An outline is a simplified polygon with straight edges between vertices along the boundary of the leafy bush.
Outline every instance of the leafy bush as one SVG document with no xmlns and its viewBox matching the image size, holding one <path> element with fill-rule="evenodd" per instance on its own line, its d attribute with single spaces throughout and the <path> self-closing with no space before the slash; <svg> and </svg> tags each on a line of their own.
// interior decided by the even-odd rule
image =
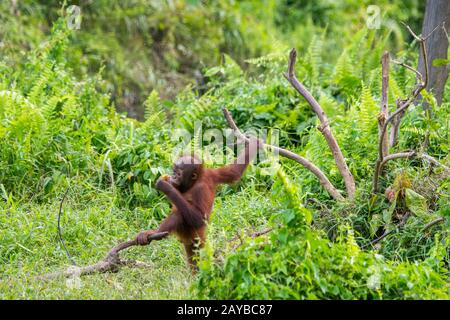
<svg viewBox="0 0 450 320">
<path fill-rule="evenodd" d="M 309 231 L 302 233 L 292 232 L 292 229 L 282 228 L 272 235 L 268 240 L 260 239 L 252 241 L 236 253 L 229 256 L 223 266 L 203 262 L 198 285 L 201 297 L 216 299 L 399 299 L 448 299 L 450 295 L 448 283 L 445 279 L 445 271 L 441 275 L 430 266 L 435 261 L 419 264 L 405 262 L 395 263 L 385 259 L 382 255 L 361 251 L 349 232 L 345 235 L 345 239 L 333 244 L 314 232 Z M 433 258 L 442 262 L 442 257 Z M 286 216 L 290 212 L 281 212 Z"/>
<path fill-rule="evenodd" d="M 307 209 L 301 207 L 297 200 L 290 195 L 291 183 L 282 174 L 273 188 L 276 199 L 287 199 L 279 205 L 277 213 L 272 217 L 272 223 L 281 227 L 277 228 L 267 237 L 261 237 L 247 242 L 235 252 L 230 253 L 224 263 L 217 262 L 209 249 L 206 251 L 200 265 L 200 274 L 197 284 L 200 297 L 216 299 L 400 299 L 448 299 L 450 295 L 450 288 L 448 284 L 448 267 L 444 261 L 448 261 L 448 237 L 444 244 L 440 243 L 439 235 L 435 236 L 434 246 L 426 253 L 427 257 L 422 263 L 401 262 L 388 260 L 381 254 L 362 251 L 357 243 L 353 229 L 344 224 L 340 228 L 336 243 L 325 238 L 322 232 L 313 230 L 305 223 L 309 214 Z"/>
</svg>

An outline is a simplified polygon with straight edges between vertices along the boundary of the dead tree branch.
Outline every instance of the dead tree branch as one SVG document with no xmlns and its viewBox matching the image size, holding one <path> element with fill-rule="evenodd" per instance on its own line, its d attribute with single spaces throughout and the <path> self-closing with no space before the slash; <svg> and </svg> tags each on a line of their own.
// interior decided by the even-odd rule
<svg viewBox="0 0 450 320">
<path fill-rule="evenodd" d="M 391 147 L 395 146 L 396 142 L 397 143 L 400 124 L 406 110 L 404 110 L 404 111 L 398 114 L 392 121 L 392 127 L 390 135 L 390 140 L 389 142 Z M 416 69 L 402 62 L 396 61 L 397 60 L 392 60 L 392 62 L 401 66 L 413 72 L 416 76 L 419 82 L 419 83 L 423 83 L 424 81 L 422 74 Z M 402 101 L 401 99 L 397 99 L 396 102 L 397 109 L 399 109 L 401 105 Z M 425 40 L 431 35 L 431 34 L 425 38 Z"/>
<path fill-rule="evenodd" d="M 339 201 L 344 200 L 343 196 L 340 193 L 332 184 L 323 172 L 316 166 L 313 163 L 297 154 L 285 149 L 275 146 L 267 144 L 263 145 L 273 152 L 275 152 L 282 156 L 295 161 L 303 166 L 314 174 L 318 178 L 320 183 L 325 189 L 334 199 Z M 223 108 L 223 113 L 226 120 L 229 126 L 234 132 L 234 133 L 238 138 L 248 142 L 248 139 L 240 130 L 237 126 L 228 110 L 225 108 Z"/>
<path fill-rule="evenodd" d="M 413 151 L 409 151 L 411 152 L 404 152 L 392 154 L 384 158 L 380 165 L 380 171 L 388 161 L 401 158 L 410 158 L 415 156 L 417 152 Z"/>
<path fill-rule="evenodd" d="M 388 105 L 388 98 L 389 76 L 389 54 L 386 50 L 383 55 L 381 59 L 382 69 L 382 93 L 380 105 L 380 113 L 378 119 L 378 125 L 380 134 L 379 139 L 381 142 L 381 146 L 383 157 L 387 156 L 389 152 L 388 136 L 388 132 L 385 132 L 383 136 L 381 136 L 381 131 L 387 118 L 389 114 Z"/>
<path fill-rule="evenodd" d="M 434 165 L 439 167 L 443 168 L 447 175 L 450 175 L 450 168 L 441 163 L 434 158 L 429 155 L 425 153 L 422 153 L 421 156 L 424 159 L 428 161 Z"/>
<path fill-rule="evenodd" d="M 120 243 L 111 249 L 105 258 L 95 264 L 82 267 L 78 267 L 72 266 L 63 271 L 43 275 L 39 277 L 42 280 L 50 280 L 62 276 L 67 277 L 87 275 L 96 273 L 117 272 L 122 266 L 139 267 L 147 267 L 148 265 L 142 262 L 131 260 L 122 260 L 119 256 L 119 252 L 132 246 L 138 245 L 135 239 Z M 169 232 L 159 232 L 161 233 L 156 233 L 149 236 L 149 241 L 162 239 L 168 236 Z"/>
<path fill-rule="evenodd" d="M 266 234 L 274 230 L 274 228 L 268 228 L 266 229 L 252 233 L 247 235 L 248 237 L 255 238 Z M 239 233 L 229 241 L 233 241 L 240 240 L 242 243 L 242 237 L 241 233 Z"/>
<path fill-rule="evenodd" d="M 250 235 L 251 238 L 255 238 L 266 234 L 272 231 L 273 229 L 274 228 L 269 228 L 258 232 L 256 232 Z"/>
<path fill-rule="evenodd" d="M 425 65 L 425 76 L 419 78 L 424 80 L 418 82 L 406 100 L 398 100 L 397 110 L 388 117 L 384 123 L 380 131 L 380 137 L 384 137 L 387 131 L 389 124 L 401 114 L 407 111 L 406 110 L 415 100 L 423 89 L 426 88 L 428 81 L 428 59 L 426 51 L 426 38 L 420 37 L 413 32 L 410 27 L 406 25 L 406 27 L 416 40 L 418 40 L 424 57 Z M 378 187 L 379 177 L 381 173 L 381 164 L 384 158 L 383 153 L 383 140 L 379 139 L 378 147 L 378 151 L 379 155 L 375 165 L 375 169 L 373 181 L 373 187 L 372 192 L 374 193 L 378 192 Z"/>
<path fill-rule="evenodd" d="M 440 217 L 436 219 L 425 225 L 422 231 L 425 231 L 435 225 L 441 223 L 445 221 L 444 217 Z"/>
<path fill-rule="evenodd" d="M 380 165 L 380 169 L 381 171 L 383 167 L 388 161 L 401 158 L 410 158 L 415 157 L 420 159 L 425 160 L 436 166 L 443 168 L 443 169 L 447 175 L 450 175 L 450 168 L 441 163 L 434 158 L 425 153 L 419 153 L 415 151 L 412 151 L 408 152 L 403 152 L 392 154 L 384 158 L 381 164 Z"/>
<path fill-rule="evenodd" d="M 329 121 L 324 111 L 318 102 L 311 94 L 298 80 L 295 75 L 294 68 L 297 55 L 296 49 L 292 49 L 289 56 L 288 69 L 284 76 L 296 90 L 296 91 L 302 95 L 309 104 L 321 123 L 318 129 L 321 131 L 332 153 L 339 171 L 343 177 L 346 187 L 348 198 L 353 198 L 356 189 L 354 177 L 352 175 L 346 163 L 342 152 L 330 128 Z"/>
<path fill-rule="evenodd" d="M 401 66 L 415 73 L 420 82 L 422 82 L 423 81 L 422 74 L 416 69 L 402 62 L 395 60 L 391 60 L 393 63 Z"/>
</svg>

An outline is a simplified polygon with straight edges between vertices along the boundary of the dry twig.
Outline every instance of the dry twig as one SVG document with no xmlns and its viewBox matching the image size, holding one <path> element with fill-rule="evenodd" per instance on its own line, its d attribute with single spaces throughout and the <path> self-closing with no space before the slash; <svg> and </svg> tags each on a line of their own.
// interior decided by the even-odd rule
<svg viewBox="0 0 450 320">
<path fill-rule="evenodd" d="M 405 25 L 408 30 L 415 39 L 419 42 L 424 59 L 425 69 L 425 75 L 419 77 L 419 80 L 407 99 L 403 100 L 397 100 L 397 107 L 396 111 L 391 114 L 386 120 L 380 130 L 379 135 L 380 137 L 384 137 L 387 132 L 389 124 L 395 120 L 397 128 L 400 124 L 401 118 L 413 101 L 415 101 L 423 89 L 425 89 L 427 85 L 429 76 L 428 75 L 428 58 L 426 50 L 426 40 L 431 34 L 431 32 L 428 36 L 424 37 L 419 36 L 414 33 L 409 26 Z M 375 169 L 373 181 L 373 187 L 372 192 L 374 193 L 378 192 L 378 187 L 379 177 L 381 174 L 381 165 L 384 159 L 384 140 L 380 138 L 378 145 L 378 151 L 379 155 L 375 165 Z M 395 140 L 390 142 L 395 144 Z M 407 68 L 411 70 L 413 68 Z M 435 28 L 432 32 L 436 30 Z M 417 73 L 419 71 L 414 71 Z"/>
<path fill-rule="evenodd" d="M 425 225 L 422 231 L 425 231 L 435 225 L 441 223 L 445 221 L 444 217 L 440 217 L 436 219 Z"/>
<path fill-rule="evenodd" d="M 380 169 L 381 171 L 383 167 L 388 161 L 396 159 L 405 158 L 410 158 L 414 157 L 425 160 L 429 162 L 433 165 L 440 167 L 445 171 L 446 175 L 450 175 L 450 168 L 441 163 L 434 158 L 425 153 L 419 153 L 415 151 L 411 151 L 407 152 L 402 152 L 389 155 L 384 158 L 380 165 Z"/>
<path fill-rule="evenodd" d="M 407 212 L 403 217 L 397 228 L 386 231 L 379 237 L 373 240 L 368 244 L 362 246 L 363 249 L 369 246 L 370 245 L 372 246 L 379 242 L 389 235 L 393 233 L 395 231 L 399 230 L 406 224 L 407 220 L 410 216 L 410 212 Z"/>
<path fill-rule="evenodd" d="M 269 228 L 264 230 L 256 232 L 255 232 L 249 235 L 249 237 L 253 238 L 253 239 L 266 234 L 274 230 L 272 229 L 274 228 Z M 232 248 L 232 251 L 234 251 L 238 248 L 244 244 L 244 242 L 241 236 L 241 234 L 238 234 L 237 236 L 232 239 L 231 240 L 231 241 L 240 240 L 240 242 Z"/>
</svg>

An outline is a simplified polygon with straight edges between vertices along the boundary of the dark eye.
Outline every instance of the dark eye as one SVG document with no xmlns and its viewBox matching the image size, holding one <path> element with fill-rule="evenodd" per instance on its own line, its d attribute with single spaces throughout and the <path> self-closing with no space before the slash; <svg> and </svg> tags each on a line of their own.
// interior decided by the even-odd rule
<svg viewBox="0 0 450 320">
<path fill-rule="evenodd" d="M 192 174 L 192 179 L 195 180 L 197 179 L 197 174 L 195 173 Z"/>
</svg>

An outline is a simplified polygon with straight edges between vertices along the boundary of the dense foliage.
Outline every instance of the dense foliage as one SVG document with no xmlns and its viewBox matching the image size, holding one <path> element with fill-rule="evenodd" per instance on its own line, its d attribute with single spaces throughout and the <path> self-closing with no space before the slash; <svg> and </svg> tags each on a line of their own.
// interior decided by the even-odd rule
<svg viewBox="0 0 450 320">
<path fill-rule="evenodd" d="M 418 49 L 397 22 L 407 18 L 416 29 L 420 26 L 421 1 L 379 1 L 386 23 L 379 31 L 364 28 L 365 1 L 301 1 L 302 5 L 287 1 L 267 1 L 264 7 L 257 1 L 218 1 L 206 6 L 200 1 L 137 1 L 79 1 L 83 14 L 81 30 L 68 29 L 66 13 L 58 1 L 23 1 L 15 7 L 0 3 L 0 54 L 0 249 L 0 298 L 216 298 L 361 299 L 449 299 L 450 212 L 448 179 L 439 168 L 417 159 L 391 161 L 381 181 L 383 191 L 390 186 L 395 192 L 395 200 L 390 203 L 383 193 L 370 194 L 378 139 L 377 120 L 381 90 L 381 54 L 388 48 L 397 59 L 416 65 Z M 241 129 L 267 129 L 269 136 L 278 130 L 280 145 L 307 157 L 325 172 L 335 186 L 346 189 L 309 105 L 290 87 L 282 75 L 286 68 L 288 48 L 296 45 L 300 53 L 295 72 L 323 107 L 357 184 L 356 199 L 339 203 L 333 200 L 320 185 L 315 176 L 292 161 L 267 156 L 248 170 L 240 185 L 220 189 L 210 224 L 207 247 L 201 251 L 200 272 L 194 278 L 185 267 L 182 249 L 174 238 L 131 250 L 124 255 L 154 263 L 151 270 L 124 269 L 120 273 L 90 276 L 75 284 L 58 279 L 43 283 L 34 277 L 69 263 L 57 237 L 57 213 L 62 195 L 69 190 L 62 219 L 64 240 L 78 265 L 96 262 L 117 240 L 131 237 L 141 230 L 155 227 L 168 214 L 169 204 L 153 187 L 157 177 L 170 171 L 171 154 L 178 142 L 173 132 L 182 128 L 192 134 L 191 144 L 199 144 L 194 122 L 202 119 L 203 129 L 227 127 L 220 109 L 226 105 Z M 422 150 L 449 165 L 449 89 L 440 107 L 429 92 L 423 95 L 433 111 L 425 114 L 420 103 L 410 108 L 402 123 L 398 150 Z M 391 66 L 389 105 L 393 108 L 396 97 L 404 98 L 415 82 L 414 74 L 398 66 Z M 375 246 L 367 245 L 385 229 L 398 229 Z M 117 112 L 115 108 L 139 113 L 142 122 Z M 252 239 L 249 234 L 272 226 L 272 232 Z M 406 211 L 412 214 L 402 229 L 396 226 Z M 425 224 L 444 216 L 445 222 L 424 230 Z M 208 157 L 207 165 L 217 165 L 215 157 Z M 206 147 L 213 144 L 204 137 Z"/>
</svg>

